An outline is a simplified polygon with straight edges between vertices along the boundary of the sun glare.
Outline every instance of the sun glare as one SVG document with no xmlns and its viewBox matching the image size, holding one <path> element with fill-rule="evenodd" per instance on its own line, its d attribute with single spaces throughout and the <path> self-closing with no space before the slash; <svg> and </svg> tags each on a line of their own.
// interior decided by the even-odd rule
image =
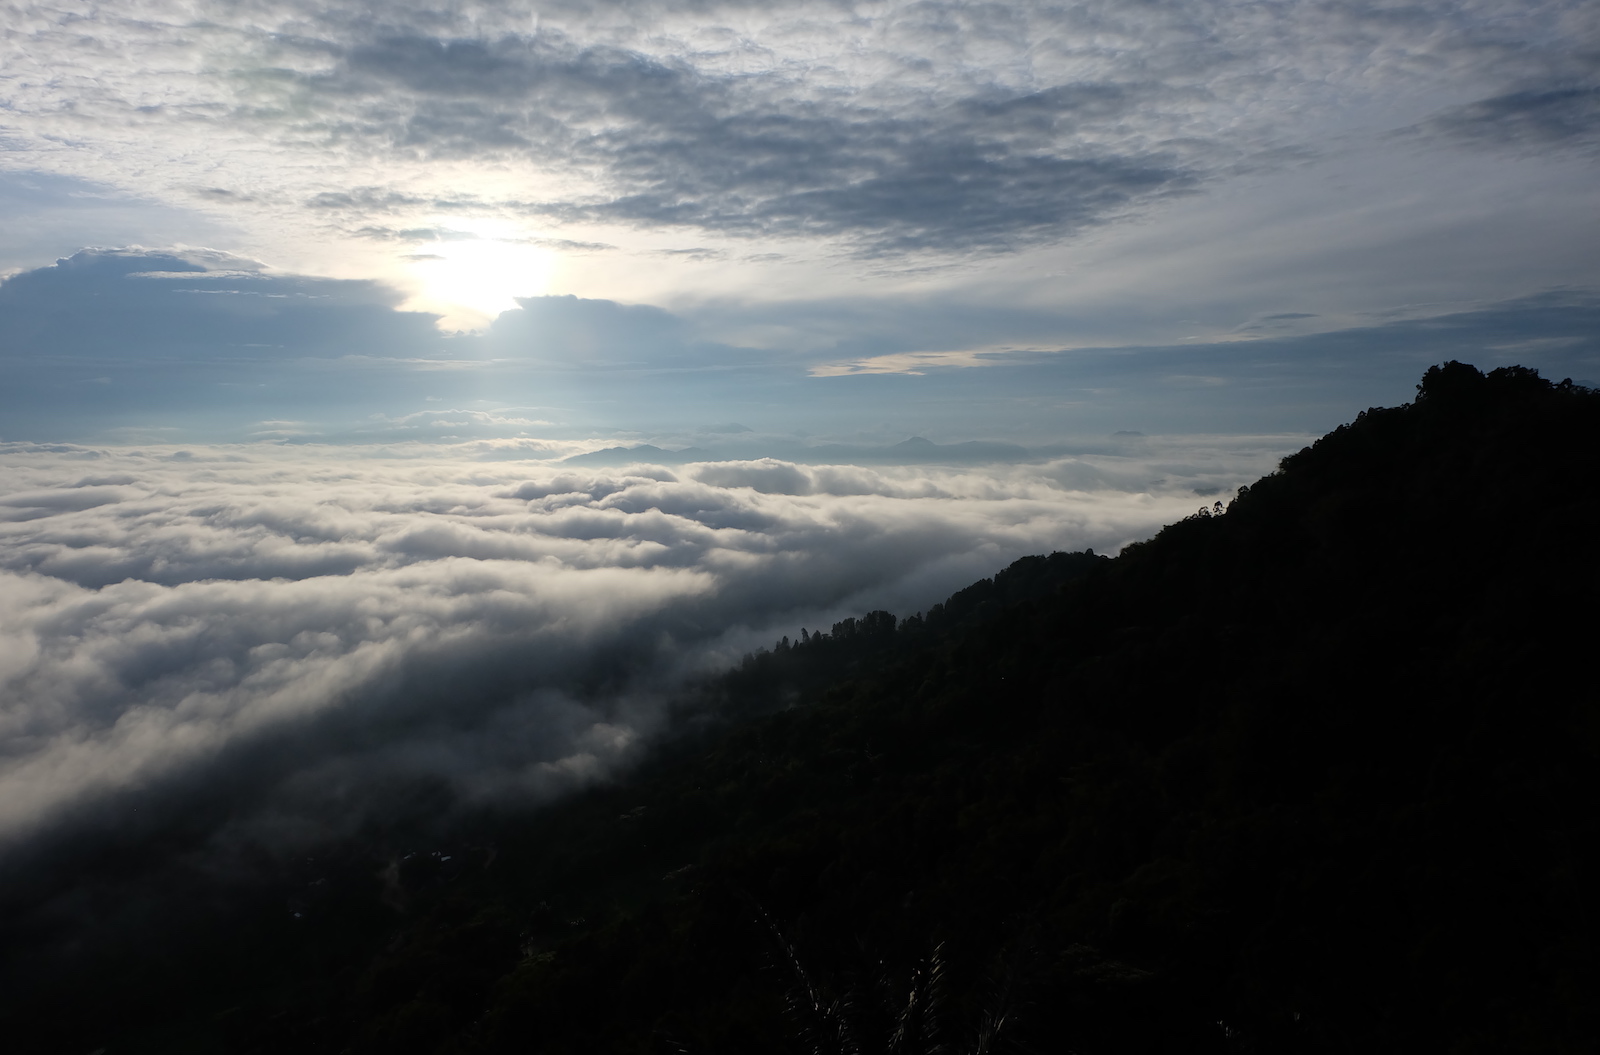
<svg viewBox="0 0 1600 1055">
<path fill-rule="evenodd" d="M 418 291 L 406 307 L 441 313 L 440 327 L 447 330 L 479 329 L 491 323 L 501 312 L 517 307 L 515 298 L 540 295 L 546 291 L 557 261 L 555 252 L 502 237 L 469 233 L 469 237 L 436 243 L 406 259 Z"/>
</svg>

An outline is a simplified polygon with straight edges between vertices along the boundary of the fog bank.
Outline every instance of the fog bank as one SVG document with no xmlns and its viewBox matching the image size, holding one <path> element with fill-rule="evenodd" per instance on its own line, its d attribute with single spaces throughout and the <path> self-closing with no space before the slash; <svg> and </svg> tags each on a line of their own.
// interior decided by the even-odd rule
<svg viewBox="0 0 1600 1055">
<path fill-rule="evenodd" d="M 421 776 L 445 782 L 464 801 L 504 795 L 536 801 L 602 776 L 660 731 L 664 703 L 682 677 L 728 665 L 750 648 L 877 607 L 906 615 L 1028 553 L 1089 547 L 1108 553 L 1268 469 L 1290 440 L 1209 440 L 1206 446 L 1130 437 L 1123 452 L 1014 465 L 973 467 L 808 465 L 772 460 L 595 468 L 516 458 L 516 446 L 95 448 L 9 444 L 0 451 L 0 841 L 111 823 L 164 788 L 233 788 L 243 812 L 285 812 L 325 834 L 359 822 L 393 780 Z"/>
</svg>

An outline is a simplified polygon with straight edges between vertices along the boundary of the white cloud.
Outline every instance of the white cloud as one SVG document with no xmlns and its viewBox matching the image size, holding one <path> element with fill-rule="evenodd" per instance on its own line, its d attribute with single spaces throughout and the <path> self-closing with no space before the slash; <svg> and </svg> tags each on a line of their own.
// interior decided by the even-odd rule
<svg viewBox="0 0 1600 1055">
<path fill-rule="evenodd" d="M 348 448 L 258 446 L 118 449 L 9 445 L 0 449 L 0 838 L 15 838 L 117 795 L 204 773 L 257 743 L 294 737 L 303 747 L 259 779 L 316 784 L 317 772 L 420 771 L 446 776 L 464 795 L 511 789 L 546 794 L 605 771 L 653 732 L 674 673 L 714 666 L 782 633 L 883 605 L 908 613 L 1026 553 L 1089 545 L 1107 551 L 1195 508 L 1197 485 L 1230 487 L 1263 471 L 1286 445 L 1281 441 L 1156 449 L 978 470 L 799 465 L 773 460 L 578 472 L 544 462 L 479 460 L 478 447 Z M 367 729 L 359 749 L 315 732 L 329 722 Z"/>
</svg>

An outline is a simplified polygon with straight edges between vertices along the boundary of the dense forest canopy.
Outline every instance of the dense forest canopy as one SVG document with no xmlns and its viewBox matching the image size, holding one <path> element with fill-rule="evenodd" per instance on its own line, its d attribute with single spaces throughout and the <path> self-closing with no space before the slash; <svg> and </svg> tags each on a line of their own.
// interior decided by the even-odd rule
<svg viewBox="0 0 1600 1055">
<path fill-rule="evenodd" d="M 183 846 L 137 847 L 92 863 L 122 906 L 97 933 L 33 890 L 8 900 L 2 1027 L 20 1051 L 585 1052 L 1583 1052 L 1598 1035 L 1594 864 L 1600 839 L 1600 714 L 1593 667 L 1600 502 L 1600 393 L 1513 367 L 1487 373 L 1453 362 L 1428 370 L 1411 405 L 1371 410 L 1284 461 L 1278 471 L 1111 558 L 1089 552 L 1028 558 L 911 619 L 879 611 L 777 643 L 683 698 L 678 732 L 630 776 L 533 815 L 486 811 L 440 828 L 395 822 L 251 884 L 164 892 L 139 885 L 140 870 Z"/>
</svg>

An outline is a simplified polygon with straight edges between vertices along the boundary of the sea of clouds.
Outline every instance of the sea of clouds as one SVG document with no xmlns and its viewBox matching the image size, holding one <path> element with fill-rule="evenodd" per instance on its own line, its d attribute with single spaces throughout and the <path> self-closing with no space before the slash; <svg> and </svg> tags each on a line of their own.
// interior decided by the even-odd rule
<svg viewBox="0 0 1600 1055">
<path fill-rule="evenodd" d="M 684 679 L 728 666 L 750 649 L 878 607 L 907 615 L 1026 554 L 1089 547 L 1109 553 L 1268 470 L 1298 439 L 1275 437 L 1183 443 L 1129 437 L 1125 449 L 1014 465 L 968 467 L 809 465 L 770 460 L 579 469 L 517 442 L 371 447 L 273 445 L 112 448 L 7 443 L 0 457 L 0 845 L 114 819 L 167 787 L 202 800 L 223 787 L 241 798 L 229 814 L 275 812 L 326 837 L 361 818 L 394 779 L 422 775 L 447 784 L 461 801 L 511 797 L 539 801 L 613 772 L 662 731 L 667 700 Z"/>
</svg>

